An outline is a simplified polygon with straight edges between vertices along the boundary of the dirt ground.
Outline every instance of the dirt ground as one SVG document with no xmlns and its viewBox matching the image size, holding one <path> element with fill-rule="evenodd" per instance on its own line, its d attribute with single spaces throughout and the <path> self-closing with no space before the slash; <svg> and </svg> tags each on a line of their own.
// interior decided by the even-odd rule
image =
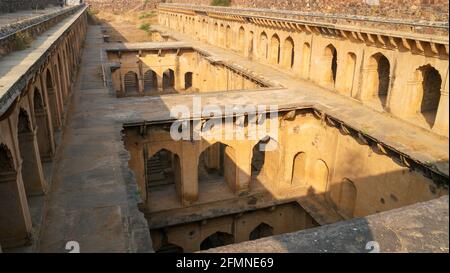
<svg viewBox="0 0 450 273">
<path fill-rule="evenodd" d="M 157 15 L 156 10 L 143 10 L 135 9 L 120 14 L 109 11 L 102 11 L 92 10 L 91 13 L 97 23 L 101 24 L 109 37 L 110 42 L 147 42 L 151 40 L 150 32 L 152 24 L 157 24 Z"/>
</svg>

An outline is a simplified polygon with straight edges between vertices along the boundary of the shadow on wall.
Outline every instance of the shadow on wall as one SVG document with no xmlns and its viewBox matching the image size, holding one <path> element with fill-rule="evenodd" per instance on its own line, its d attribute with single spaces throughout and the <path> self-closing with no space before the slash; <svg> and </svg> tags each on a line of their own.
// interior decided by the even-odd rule
<svg viewBox="0 0 450 273">
<path fill-rule="evenodd" d="M 342 160 L 332 163 L 333 150 L 316 139 L 312 143 L 304 140 L 303 149 L 297 148 L 293 151 L 286 150 L 285 143 L 278 143 L 270 137 L 264 137 L 261 141 L 253 145 L 244 145 L 245 141 L 227 142 L 202 140 L 197 142 L 202 147 L 197 151 L 198 155 L 187 152 L 189 159 L 182 157 L 175 146 L 184 144 L 169 139 L 164 149 L 157 148 L 160 143 L 150 144 L 147 151 L 148 159 L 140 158 L 148 164 L 139 169 L 135 159 L 130 160 L 130 167 L 137 175 L 152 176 L 155 180 L 159 174 L 166 183 L 153 187 L 149 183 L 149 179 L 140 186 L 145 185 L 145 199 L 158 196 L 158 200 L 164 200 L 166 209 L 181 209 L 200 204 L 205 204 L 217 201 L 252 197 L 247 209 L 255 209 L 260 201 L 255 194 L 263 192 L 268 193 L 272 199 L 281 202 L 297 201 L 320 226 L 378 213 L 437 198 L 448 193 L 448 185 L 439 178 L 435 181 L 418 170 L 406 167 L 399 162 L 379 151 L 376 146 L 370 146 L 358 142 L 348 146 L 344 140 L 339 142 Z M 371 228 L 360 221 L 357 226 L 364 234 L 364 241 L 359 241 L 358 237 L 361 233 L 349 233 L 345 240 L 351 240 L 348 246 L 343 245 L 333 251 L 366 252 L 366 244 L 376 238 L 371 238 Z M 206 234 L 200 238 L 192 239 L 189 244 L 194 244 L 197 250 L 239 242 L 233 232 L 226 234 Z M 242 165 L 242 155 L 250 147 L 251 166 Z M 276 149 L 264 152 L 254 148 L 260 144 L 269 145 L 273 141 Z M 178 250 L 186 248 L 168 236 L 166 242 Z M 274 229 L 272 234 L 279 234 L 293 231 L 288 224 L 284 228 Z M 252 238 L 251 232 L 262 222 L 248 229 L 248 238 Z M 366 154 L 354 149 L 367 148 Z M 151 134 L 155 136 L 163 131 L 154 130 Z M 263 222 L 275 228 L 277 223 Z M 317 146 L 324 146 L 323 150 L 315 151 Z M 292 159 L 284 154 L 280 151 L 292 155 Z M 393 237 L 391 244 L 398 245 Z M 217 228 L 216 232 L 222 232 L 223 229 Z M 445 162 L 436 162 L 436 164 L 448 164 Z M 197 172 L 192 170 L 197 165 Z M 146 200 L 148 205 L 153 200 Z M 130 143 L 127 148 L 130 152 Z"/>
</svg>

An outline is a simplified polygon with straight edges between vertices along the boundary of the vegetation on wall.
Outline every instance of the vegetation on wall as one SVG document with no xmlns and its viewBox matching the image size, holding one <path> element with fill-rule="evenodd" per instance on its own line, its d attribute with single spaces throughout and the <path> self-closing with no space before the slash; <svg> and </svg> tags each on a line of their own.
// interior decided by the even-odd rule
<svg viewBox="0 0 450 273">
<path fill-rule="evenodd" d="M 211 3 L 212 6 L 230 6 L 231 4 L 231 0 L 212 0 Z"/>
<path fill-rule="evenodd" d="M 31 42 L 32 42 L 32 38 L 28 33 L 22 32 L 20 32 L 15 35 L 15 39 L 14 42 L 15 42 L 14 46 L 15 50 L 22 50 L 28 48 Z"/>
<path fill-rule="evenodd" d="M 139 29 L 144 30 L 142 31 L 150 32 L 150 24 L 148 23 L 144 23 L 140 25 Z"/>
</svg>

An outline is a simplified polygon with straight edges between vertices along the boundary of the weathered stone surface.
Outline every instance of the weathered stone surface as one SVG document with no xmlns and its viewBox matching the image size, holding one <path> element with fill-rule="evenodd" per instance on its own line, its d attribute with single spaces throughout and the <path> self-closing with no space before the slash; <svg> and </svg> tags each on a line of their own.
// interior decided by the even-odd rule
<svg viewBox="0 0 450 273">
<path fill-rule="evenodd" d="M 293 233 L 280 235 L 213 249 L 204 252 L 312 252 L 316 253 L 339 252 L 369 252 L 373 250 L 370 246 L 378 244 L 380 252 L 449 252 L 449 197 L 445 196 L 438 199 L 416 204 L 398 209 L 360 218 Z"/>
</svg>

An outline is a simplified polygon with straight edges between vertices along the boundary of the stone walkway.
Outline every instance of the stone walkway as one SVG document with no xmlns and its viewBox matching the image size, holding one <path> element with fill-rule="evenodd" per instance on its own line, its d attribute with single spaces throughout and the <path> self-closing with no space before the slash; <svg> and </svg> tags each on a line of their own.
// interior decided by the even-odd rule
<svg viewBox="0 0 450 273">
<path fill-rule="evenodd" d="M 122 252 L 151 251 L 151 245 L 147 223 L 137 208 L 139 198 L 134 180 L 127 166 L 128 157 L 121 140 L 121 123 L 116 123 L 114 117 L 109 118 L 84 102 L 87 100 L 95 103 L 102 104 L 102 97 L 98 93 L 106 94 L 100 73 L 100 50 L 102 43 L 100 28 L 96 26 L 90 26 L 88 32 L 81 65 L 80 76 L 74 92 L 69 110 L 61 144 L 57 156 L 52 186 L 49 197 L 46 219 L 40 243 L 40 252 L 67 252 L 65 246 L 68 241 L 75 241 L 79 243 L 81 252 Z M 110 111 L 110 115 L 114 116 L 114 111 Z"/>
<path fill-rule="evenodd" d="M 11 13 L 0 14 L 0 27 L 4 25 L 18 22 L 23 20 L 30 19 L 55 12 L 61 10 L 61 7 L 46 7 L 45 9 L 21 10 Z"/>
</svg>

